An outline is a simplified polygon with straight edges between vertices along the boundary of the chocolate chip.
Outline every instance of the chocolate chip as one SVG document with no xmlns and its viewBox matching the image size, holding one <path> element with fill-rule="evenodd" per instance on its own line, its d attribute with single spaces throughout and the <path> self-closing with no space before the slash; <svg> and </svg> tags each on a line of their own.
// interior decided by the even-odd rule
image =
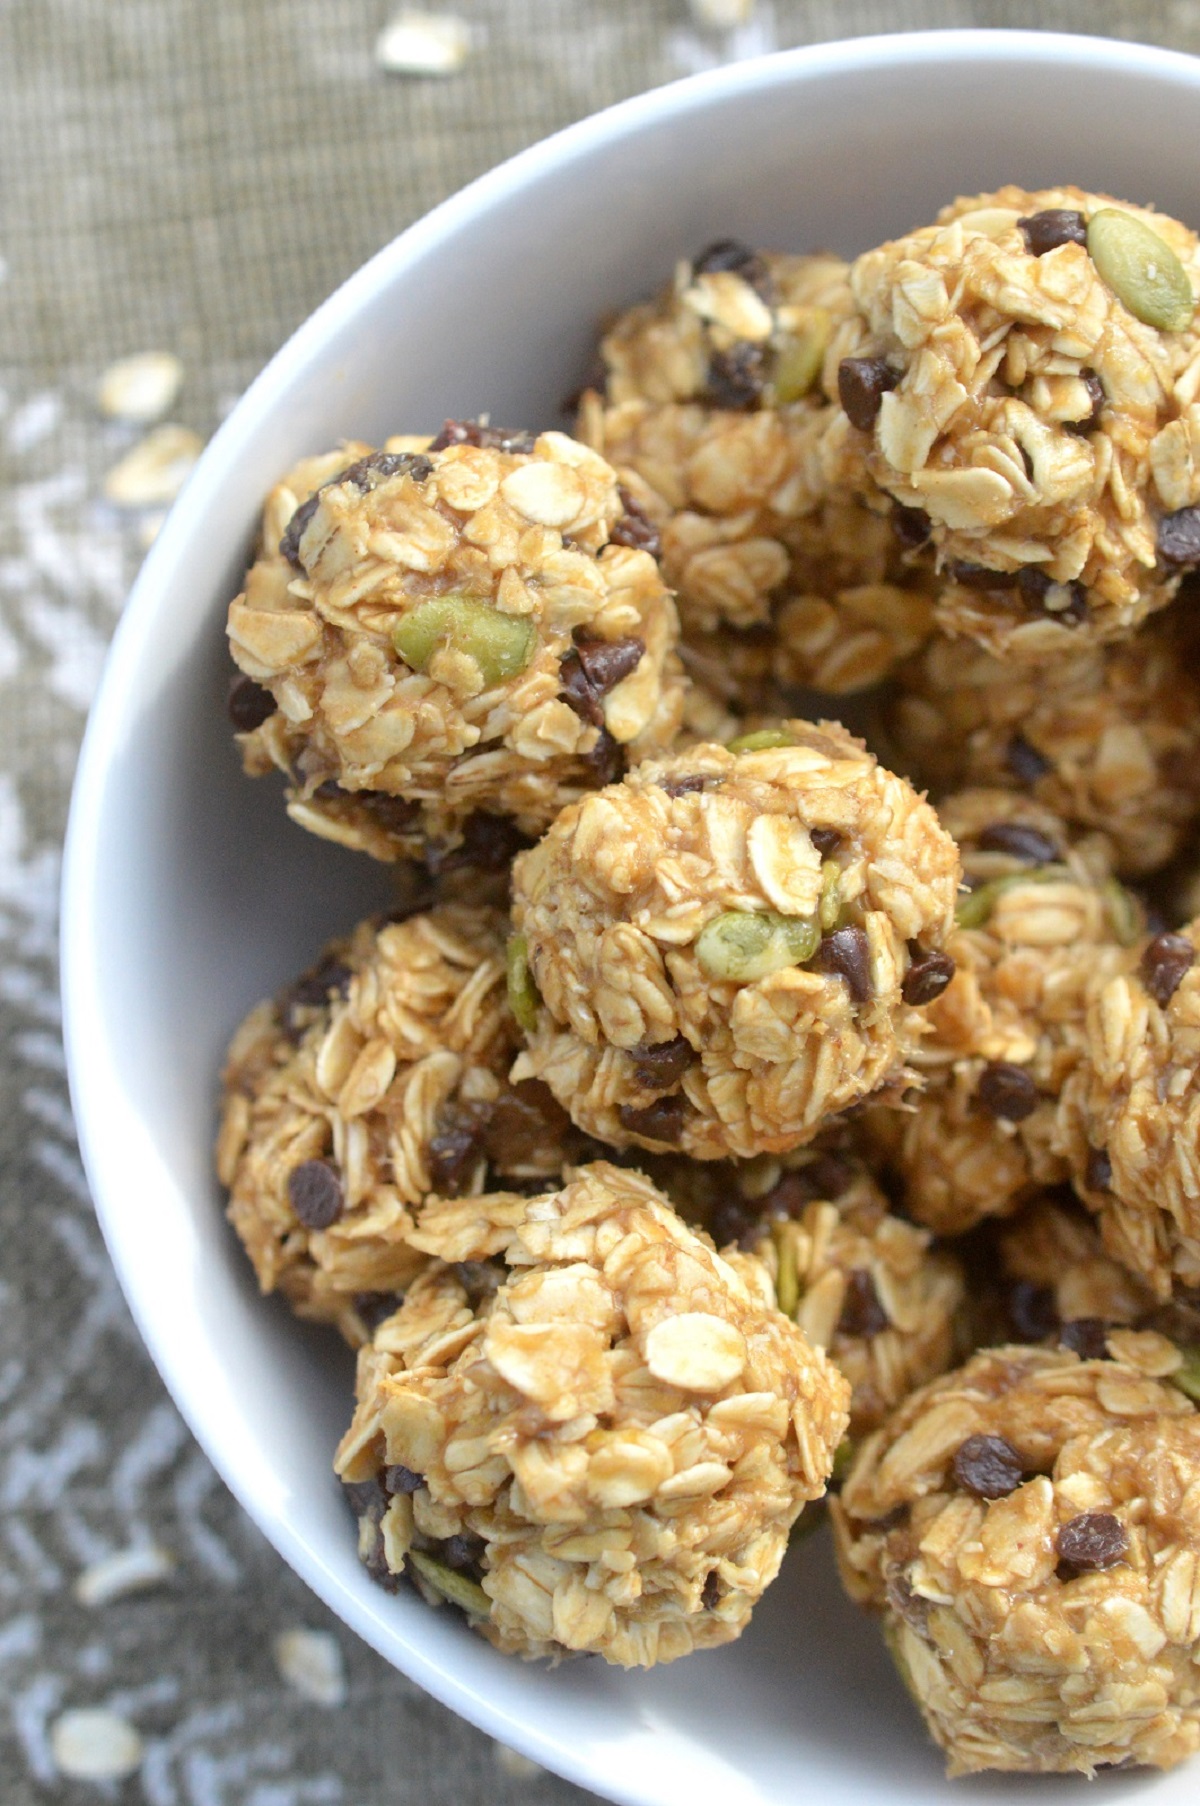
<svg viewBox="0 0 1200 1806">
<path fill-rule="evenodd" d="M 478 1568 L 485 1552 L 485 1544 L 482 1538 L 469 1532 L 456 1534 L 439 1542 L 438 1551 L 441 1559 L 451 1568 L 460 1571 Z"/>
<path fill-rule="evenodd" d="M 236 676 L 231 682 L 227 704 L 229 718 L 237 733 L 253 732 L 275 712 L 276 704 L 271 692 L 244 674 Z"/>
<path fill-rule="evenodd" d="M 1196 954 L 1192 944 L 1184 935 L 1168 932 L 1160 934 L 1150 941 L 1143 953 L 1139 969 L 1145 987 L 1160 1006 L 1165 1007 L 1195 960 Z"/>
<path fill-rule="evenodd" d="M 1059 1334 L 1060 1345 L 1070 1350 L 1086 1361 L 1103 1359 L 1106 1355 L 1109 1326 L 1103 1319 L 1092 1317 L 1069 1320 L 1062 1325 Z"/>
<path fill-rule="evenodd" d="M 932 521 L 924 511 L 895 504 L 891 518 L 893 531 L 901 546 L 908 550 L 917 550 L 927 544 L 932 534 Z"/>
<path fill-rule="evenodd" d="M 1127 1554 L 1129 1546 L 1128 1534 L 1118 1518 L 1107 1512 L 1087 1512 L 1074 1517 L 1061 1527 L 1057 1534 L 1056 1545 L 1061 1564 L 1070 1572 L 1059 1576 L 1068 1579 L 1079 1572 L 1104 1570 L 1114 1565 Z"/>
<path fill-rule="evenodd" d="M 1085 1185 L 1087 1189 L 1096 1192 L 1106 1192 L 1111 1189 L 1113 1173 L 1111 1160 L 1106 1150 L 1101 1148 L 1089 1147 L 1085 1169 Z"/>
<path fill-rule="evenodd" d="M 1016 573 L 996 570 L 973 562 L 960 560 L 951 562 L 948 567 L 948 576 L 961 586 L 972 590 L 987 591 L 1013 588 L 1017 580 Z"/>
<path fill-rule="evenodd" d="M 897 386 L 901 376 L 881 358 L 856 357 L 843 359 L 839 364 L 837 382 L 840 403 L 852 425 L 859 430 L 869 433 L 875 424 L 884 394 Z"/>
<path fill-rule="evenodd" d="M 295 982 L 279 1000 L 278 1009 L 284 1032 L 294 1037 L 307 1025 L 303 1018 L 309 1011 L 321 1009 L 328 1005 L 331 993 L 345 997 L 352 977 L 351 969 L 335 956 L 327 954 L 317 965 Z"/>
<path fill-rule="evenodd" d="M 1037 1107 L 1039 1099 L 1036 1083 L 1023 1068 L 1007 1062 L 993 1062 L 986 1064 L 977 1084 L 976 1096 L 983 1109 L 994 1118 L 1013 1123 L 1025 1120 Z"/>
<path fill-rule="evenodd" d="M 427 844 L 424 861 L 434 878 L 466 869 L 474 869 L 487 872 L 508 870 L 517 853 L 531 844 L 511 820 L 479 811 L 469 816 L 463 826 L 459 844 L 451 849 L 438 843 Z"/>
<path fill-rule="evenodd" d="M 1200 507 L 1190 506 L 1160 517 L 1157 533 L 1158 556 L 1165 563 L 1177 565 L 1193 565 L 1200 562 Z"/>
<path fill-rule="evenodd" d="M 691 774 L 659 779 L 659 786 L 668 796 L 675 798 L 690 793 L 703 792 L 709 785 L 718 782 L 716 778 L 700 774 Z"/>
<path fill-rule="evenodd" d="M 659 530 L 624 485 L 619 485 L 618 493 L 624 512 L 611 529 L 609 537 L 610 543 L 646 551 L 656 559 L 661 556 L 662 546 Z"/>
<path fill-rule="evenodd" d="M 381 1323 L 393 1315 L 403 1302 L 403 1294 L 392 1292 L 365 1292 L 353 1294 L 353 1306 L 372 1336 Z"/>
<path fill-rule="evenodd" d="M 384 1489 L 391 1495 L 406 1495 L 415 1493 L 424 1486 L 424 1477 L 399 1463 L 385 1468 L 383 1479 Z"/>
<path fill-rule="evenodd" d="M 709 363 L 705 399 L 714 408 L 735 411 L 748 411 L 758 407 L 766 382 L 764 349 L 761 345 L 740 341 L 728 350 L 713 353 Z"/>
<path fill-rule="evenodd" d="M 863 928 L 856 926 L 847 926 L 839 929 L 822 940 L 810 964 L 816 969 L 842 978 L 846 981 L 852 999 L 859 1003 L 868 1001 L 873 994 L 871 976 L 869 943 Z"/>
<path fill-rule="evenodd" d="M 479 1306 L 495 1295 L 504 1279 L 505 1271 L 492 1261 L 460 1261 L 453 1264 L 455 1274 L 459 1281 L 473 1310 L 478 1310 Z"/>
<path fill-rule="evenodd" d="M 980 1498 L 995 1499 L 1010 1495 L 1021 1483 L 1024 1476 L 1024 1466 L 1018 1453 L 1006 1439 L 998 1435 L 978 1434 L 967 1438 L 957 1450 L 952 1463 L 954 1477 L 960 1486 Z"/>
<path fill-rule="evenodd" d="M 1031 785 L 1036 783 L 1052 769 L 1050 762 L 1019 732 L 1010 737 L 1005 753 L 1005 762 L 1012 776 L 1021 783 Z"/>
<path fill-rule="evenodd" d="M 625 775 L 627 759 L 625 749 L 606 728 L 601 726 L 595 747 L 585 757 L 600 788 L 620 781 Z"/>
<path fill-rule="evenodd" d="M 985 827 L 978 836 L 977 845 L 981 851 L 1006 854 L 1033 865 L 1042 865 L 1053 862 L 1060 857 L 1060 849 L 1050 837 L 1035 827 L 1017 822 L 997 822 Z"/>
<path fill-rule="evenodd" d="M 661 1097 L 642 1109 L 622 1103 L 617 1113 L 623 1128 L 646 1139 L 673 1146 L 678 1145 L 682 1137 L 686 1110 L 685 1101 L 679 1093 Z"/>
<path fill-rule="evenodd" d="M 638 1083 L 646 1089 L 665 1091 L 676 1085 L 695 1060 L 695 1051 L 684 1036 L 678 1035 L 669 1041 L 656 1043 L 642 1043 L 628 1050 L 630 1058 L 634 1061 L 634 1073 Z"/>
<path fill-rule="evenodd" d="M 576 633 L 575 640 L 577 654 L 587 680 L 598 695 L 604 696 L 636 669 L 645 653 L 645 641 L 635 636 L 627 636 L 612 641 Z"/>
<path fill-rule="evenodd" d="M 839 831 L 828 828 L 814 828 L 809 830 L 810 839 L 823 860 L 829 858 L 842 846 L 843 836 Z"/>
<path fill-rule="evenodd" d="M 304 568 L 299 555 L 299 543 L 320 502 L 319 488 L 294 511 L 279 542 L 279 552 L 289 564 L 300 571 Z"/>
<path fill-rule="evenodd" d="M 512 454 L 527 454 L 533 451 L 537 436 L 530 431 L 513 431 L 481 424 L 478 420 L 459 421 L 447 420 L 428 448 L 431 454 L 457 445 L 468 445 L 479 448 L 493 449 Z"/>
<path fill-rule="evenodd" d="M 432 461 L 423 454 L 381 452 L 370 454 L 352 464 L 331 481 L 339 484 L 348 483 L 364 494 L 370 492 L 384 482 L 402 474 L 408 474 L 416 482 L 426 481 L 433 471 Z"/>
<path fill-rule="evenodd" d="M 837 1328 L 840 1333 L 853 1337 L 872 1338 L 890 1326 L 890 1319 L 879 1298 L 872 1275 L 866 1268 L 857 1268 L 848 1273 L 845 1297 Z"/>
<path fill-rule="evenodd" d="M 1081 420 L 1067 424 L 1066 430 L 1081 435 L 1091 434 L 1098 427 L 1106 400 L 1106 395 L 1099 377 L 1094 370 L 1084 369 L 1078 373 L 1088 395 L 1091 406 L 1089 414 Z"/>
<path fill-rule="evenodd" d="M 911 1006 L 919 1007 L 929 1004 L 943 993 L 955 975 L 956 967 L 954 959 L 946 953 L 934 950 L 923 954 L 913 962 L 905 976 L 901 987 L 903 1000 Z"/>
<path fill-rule="evenodd" d="M 308 1229 L 318 1231 L 327 1229 L 342 1216 L 345 1202 L 341 1180 L 337 1170 L 328 1160 L 310 1159 L 294 1167 L 288 1175 L 287 1188 L 289 1202 L 297 1218 Z"/>
<path fill-rule="evenodd" d="M 1087 247 L 1086 219 L 1080 211 L 1065 209 L 1048 209 L 1018 220 L 1017 224 L 1023 235 L 1028 251 L 1038 257 L 1062 245 L 1074 243 Z"/>
<path fill-rule="evenodd" d="M 706 1577 L 701 1596 L 701 1605 L 704 1610 L 709 1611 L 715 1609 L 722 1596 L 718 1570 L 712 1569 Z"/>
<path fill-rule="evenodd" d="M 434 1191 L 446 1196 L 455 1196 L 469 1179 L 482 1154 L 484 1138 L 491 1112 L 491 1105 L 483 1102 L 466 1102 L 462 1100 L 444 1105 L 438 1116 L 428 1150 L 429 1170 Z"/>
<path fill-rule="evenodd" d="M 1024 1341 L 1039 1342 L 1058 1331 L 1060 1321 L 1054 1292 L 1050 1288 L 1038 1286 L 1028 1281 L 1017 1281 L 1012 1286 L 1007 1299 L 1008 1315 L 1018 1339 Z"/>
<path fill-rule="evenodd" d="M 604 717 L 599 698 L 587 677 L 577 651 L 571 650 L 563 657 L 560 664 L 559 679 L 561 697 L 580 718 L 591 725 L 602 726 Z"/>
</svg>

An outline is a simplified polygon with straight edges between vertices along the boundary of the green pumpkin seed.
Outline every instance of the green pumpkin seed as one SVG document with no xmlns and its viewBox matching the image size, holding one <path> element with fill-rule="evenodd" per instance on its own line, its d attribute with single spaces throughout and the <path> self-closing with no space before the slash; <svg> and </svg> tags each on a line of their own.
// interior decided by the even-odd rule
<svg viewBox="0 0 1200 1806">
<path fill-rule="evenodd" d="M 406 1558 L 430 1587 L 448 1601 L 473 1616 L 489 1617 L 491 1602 L 479 1583 L 423 1551 L 411 1549 Z"/>
<path fill-rule="evenodd" d="M 857 1451 L 854 1443 L 850 1437 L 846 1435 L 839 1445 L 835 1453 L 830 1483 L 840 1485 L 848 1475 Z"/>
<path fill-rule="evenodd" d="M 727 750 L 737 754 L 794 745 L 793 737 L 784 730 L 767 728 L 743 735 L 729 742 Z"/>
<path fill-rule="evenodd" d="M 397 652 L 415 671 L 424 672 L 438 647 L 447 646 L 470 657 L 477 664 L 487 688 L 518 675 L 529 662 L 537 636 L 531 620 L 503 613 L 491 605 L 454 592 L 422 602 L 395 625 L 392 636 Z"/>
<path fill-rule="evenodd" d="M 777 404 L 786 404 L 799 400 L 809 393 L 817 379 L 832 335 L 833 320 L 825 309 L 816 308 L 798 333 L 784 342 L 778 354 L 773 377 L 774 398 Z"/>
<path fill-rule="evenodd" d="M 696 941 L 696 956 L 703 970 L 712 978 L 737 982 L 751 982 L 788 967 L 802 964 L 813 956 L 820 941 L 820 925 L 817 917 L 786 917 L 773 912 L 726 911 L 707 924 Z"/>
<path fill-rule="evenodd" d="M 1175 252 L 1144 222 L 1122 210 L 1105 208 L 1093 215 L 1087 226 L 1087 248 L 1100 276 L 1124 305 L 1138 320 L 1166 332 L 1181 332 L 1191 324 L 1195 305 L 1190 279 Z"/>
<path fill-rule="evenodd" d="M 796 1254 L 795 1238 L 790 1225 L 778 1225 L 774 1232 L 777 1254 L 776 1297 L 777 1307 L 786 1317 L 793 1318 L 800 1299 L 800 1288 Z"/>
<path fill-rule="evenodd" d="M 958 900 L 955 913 L 957 926 L 964 929 L 973 929 L 983 926 L 990 917 L 997 901 L 1005 892 L 1020 884 L 1036 884 L 1061 881 L 1065 874 L 1063 866 L 1053 866 L 1036 871 L 1011 873 L 980 885 Z"/>
<path fill-rule="evenodd" d="M 525 935 L 515 934 L 509 938 L 506 949 L 506 977 L 508 1002 L 513 1016 L 520 1027 L 529 1034 L 537 1027 L 538 1008 L 541 999 L 528 962 L 528 947 Z"/>
<path fill-rule="evenodd" d="M 1169 1376 L 1171 1382 L 1195 1402 L 1200 1404 L 1200 1347 L 1192 1346 L 1179 1349 L 1184 1359 L 1182 1366 Z"/>
<path fill-rule="evenodd" d="M 822 932 L 829 933 L 837 928 L 841 910 L 841 868 L 835 860 L 825 860 L 822 865 L 822 887 L 818 909 L 818 918 Z"/>
</svg>

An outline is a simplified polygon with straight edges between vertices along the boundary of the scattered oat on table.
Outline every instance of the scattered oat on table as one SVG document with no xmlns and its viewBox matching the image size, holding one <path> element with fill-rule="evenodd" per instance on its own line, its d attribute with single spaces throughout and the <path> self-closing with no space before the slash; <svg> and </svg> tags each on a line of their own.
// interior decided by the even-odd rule
<svg viewBox="0 0 1200 1806">
<path fill-rule="evenodd" d="M 102 1708 L 77 1708 L 63 1712 L 50 1726 L 50 1750 L 58 1771 L 69 1779 L 96 1783 L 120 1781 L 133 1774 L 140 1765 L 144 1754 L 143 1740 L 136 1728 L 125 1718 Z"/>
<path fill-rule="evenodd" d="M 102 374 L 97 392 L 98 404 L 102 413 L 109 417 L 146 424 L 161 419 L 172 407 L 181 386 L 184 374 L 182 362 L 172 352 L 150 351 L 116 361 Z"/>
<path fill-rule="evenodd" d="M 121 508 L 152 508 L 173 502 L 203 450 L 203 439 L 189 428 L 168 424 L 155 429 L 127 453 L 107 474 L 103 487 L 105 498 Z"/>
<path fill-rule="evenodd" d="M 405 10 L 398 14 L 386 25 L 376 41 L 375 60 L 380 67 L 390 73 L 418 76 L 448 76 L 458 71 L 465 63 L 470 53 L 472 38 L 471 28 L 465 20 L 455 14 Z"/>
<path fill-rule="evenodd" d="M 279 1633 L 273 1640 L 272 1648 L 276 1666 L 282 1679 L 298 1694 L 318 1705 L 329 1708 L 340 1706 L 345 1702 L 347 1689 L 344 1659 L 340 1645 L 332 1633 L 296 1626 Z"/>
</svg>

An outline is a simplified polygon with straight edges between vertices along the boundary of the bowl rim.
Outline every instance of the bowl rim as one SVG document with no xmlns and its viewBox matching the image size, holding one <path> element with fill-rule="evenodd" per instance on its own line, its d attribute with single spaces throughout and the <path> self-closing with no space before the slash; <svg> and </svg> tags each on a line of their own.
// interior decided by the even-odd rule
<svg viewBox="0 0 1200 1806">
<path fill-rule="evenodd" d="M 436 1699 L 482 1730 L 577 1785 L 627 1806 L 660 1806 L 661 1794 L 636 1785 L 616 1786 L 597 1774 L 588 1756 L 528 1719 L 519 1719 L 411 1642 L 398 1651 L 287 1520 L 274 1517 L 243 1483 L 225 1451 L 220 1424 L 202 1388 L 148 1324 L 141 1301 L 142 1281 L 123 1229 L 119 1194 L 87 1075 L 103 1025 L 87 958 L 95 933 L 92 879 L 99 850 L 97 829 L 108 770 L 144 628 L 154 617 L 169 583 L 172 564 L 216 495 L 226 466 L 337 330 L 435 244 L 458 233 L 497 202 L 517 193 L 551 161 L 562 167 L 613 141 L 721 100 L 826 74 L 842 76 L 936 60 L 951 63 L 987 57 L 997 64 L 1073 65 L 1101 72 L 1137 73 L 1200 91 L 1200 59 L 1182 51 L 1105 36 L 1028 29 L 954 28 L 868 35 L 792 47 L 690 75 L 615 103 L 527 146 L 458 190 L 389 241 L 337 287 L 281 345 L 236 402 L 207 445 L 135 578 L 112 641 L 83 735 L 69 807 L 60 890 L 60 976 L 67 1075 L 83 1166 L 100 1228 L 132 1317 L 169 1395 L 198 1444 L 238 1503 L 277 1552 L 342 1623 Z"/>
</svg>

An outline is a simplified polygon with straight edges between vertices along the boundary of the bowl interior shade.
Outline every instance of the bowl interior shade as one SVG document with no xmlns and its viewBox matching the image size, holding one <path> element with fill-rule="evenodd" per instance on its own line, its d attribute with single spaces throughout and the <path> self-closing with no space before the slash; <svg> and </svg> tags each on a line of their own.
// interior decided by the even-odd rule
<svg viewBox="0 0 1200 1806">
<path fill-rule="evenodd" d="M 224 720 L 224 612 L 248 555 L 262 494 L 293 459 L 347 438 L 436 429 L 444 417 L 482 413 L 507 426 L 562 424 L 561 404 L 587 370 L 598 319 L 667 278 L 674 258 L 727 234 L 778 248 L 855 251 L 926 220 L 957 192 L 1071 181 L 1200 220 L 1192 153 L 1200 126 L 1200 63 L 1119 43 L 1016 33 L 947 33 L 834 45 L 728 69 L 633 101 L 520 156 L 417 225 L 351 280 L 278 355 L 218 433 L 148 560 L 127 610 L 89 728 L 73 808 L 64 891 L 64 980 L 71 1079 L 85 1159 L 113 1257 L 145 1338 L 180 1406 L 220 1471 L 282 1553 L 347 1622 L 417 1680 L 489 1731 L 605 1796 L 628 1802 L 776 1806 L 816 1798 L 825 1806 L 953 1798 L 871 1625 L 841 1601 L 821 1535 L 797 1551 L 740 1645 L 643 1676 L 625 1676 L 590 1660 L 549 1672 L 500 1658 L 446 1613 L 374 1589 L 355 1562 L 350 1522 L 329 1471 L 331 1449 L 349 1417 L 350 1360 L 339 1347 L 258 1299 L 223 1217 L 210 1163 L 219 1063 L 228 1036 L 247 1007 L 308 964 L 324 940 L 388 898 L 387 870 L 306 836 L 286 822 L 275 784 L 242 779 Z M 1196 1779 L 1110 1776 L 1104 1796 L 1182 1803 Z M 1013 1780 L 994 1776 L 971 1784 L 973 1799 L 1013 1798 Z M 1023 1782 L 1022 1795 L 1062 1795 L 1069 1782 Z"/>
</svg>

